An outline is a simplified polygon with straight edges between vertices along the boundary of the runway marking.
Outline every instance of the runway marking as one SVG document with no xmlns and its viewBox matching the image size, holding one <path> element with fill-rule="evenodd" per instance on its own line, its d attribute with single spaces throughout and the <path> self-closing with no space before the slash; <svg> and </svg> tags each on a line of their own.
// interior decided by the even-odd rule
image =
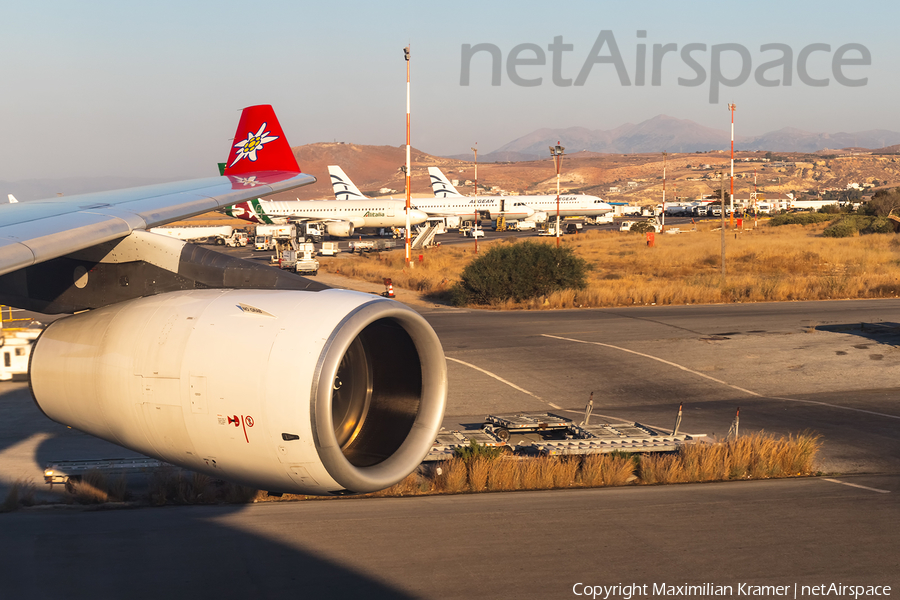
<svg viewBox="0 0 900 600">
<path fill-rule="evenodd" d="M 894 419 L 900 420 L 900 416 L 838 405 L 818 401 L 765 395 L 733 385 L 721 380 L 670 361 L 647 354 L 605 343 L 581 340 L 546 334 L 540 334 L 544 337 L 590 345 L 596 345 L 621 351 L 654 360 L 701 377 L 755 397 L 818 405 Z"/>
<path fill-rule="evenodd" d="M 828 478 L 823 478 L 824 481 L 840 484 L 861 489 L 869 491 L 880 493 L 890 493 L 890 490 L 884 490 L 861 485 L 857 484 L 850 483 Z"/>
<path fill-rule="evenodd" d="M 514 384 L 491 372 L 464 361 L 450 357 L 446 357 L 447 360 L 450 360 L 469 367 L 481 372 L 515 389 L 531 396 L 537 399 L 548 403 L 552 407 L 556 409 L 560 409 L 562 408 L 553 403 L 548 401 L 544 401 L 542 398 L 531 392 Z"/>
</svg>

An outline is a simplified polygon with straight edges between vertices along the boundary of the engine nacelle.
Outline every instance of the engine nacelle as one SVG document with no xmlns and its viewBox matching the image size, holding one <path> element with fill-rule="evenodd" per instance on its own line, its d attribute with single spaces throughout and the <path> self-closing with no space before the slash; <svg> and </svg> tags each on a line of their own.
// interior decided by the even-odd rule
<svg viewBox="0 0 900 600">
<path fill-rule="evenodd" d="M 541 211 L 537 211 L 526 220 L 537 222 L 535 223 L 542 223 L 547 221 L 549 217 L 547 212 Z"/>
<path fill-rule="evenodd" d="M 353 223 L 346 221 L 341 221 L 337 222 L 330 222 L 326 223 L 326 230 L 328 235 L 336 237 L 348 237 L 353 235 L 354 231 L 354 227 Z"/>
<path fill-rule="evenodd" d="M 40 409 L 52 419 L 133 450 L 193 470 L 271 491 L 311 494 L 369 492 L 391 486 L 414 470 L 430 449 L 441 424 L 447 393 L 446 363 L 437 335 L 420 315 L 399 302 L 343 290 L 311 292 L 271 290 L 200 290 L 168 293 L 124 302 L 59 320 L 48 326 L 34 346 L 31 359 L 31 390 Z"/>
</svg>

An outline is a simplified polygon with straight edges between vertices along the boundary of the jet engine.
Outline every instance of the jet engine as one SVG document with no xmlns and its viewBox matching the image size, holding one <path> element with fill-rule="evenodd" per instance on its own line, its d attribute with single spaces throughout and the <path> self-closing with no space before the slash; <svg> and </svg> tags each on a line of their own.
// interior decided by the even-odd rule
<svg viewBox="0 0 900 600">
<path fill-rule="evenodd" d="M 37 404 L 49 418 L 144 454 L 190 469 L 270 491 L 325 495 L 376 491 L 402 480 L 419 465 L 431 447 L 442 421 L 447 391 L 446 364 L 440 342 L 428 323 L 416 312 L 394 301 L 345 290 L 301 291 L 269 290 L 193 290 L 174 292 L 127 301 L 58 320 L 48 327 L 36 343 L 31 358 L 31 390 Z"/>
<path fill-rule="evenodd" d="M 528 218 L 529 221 L 533 221 L 538 223 L 542 223 L 547 221 L 549 217 L 548 216 L 547 212 L 542 211 L 538 211 Z"/>
<path fill-rule="evenodd" d="M 354 224 L 347 221 L 338 221 L 336 222 L 330 222 L 326 223 L 326 230 L 328 235 L 336 237 L 348 237 L 353 235 L 354 231 Z"/>
</svg>

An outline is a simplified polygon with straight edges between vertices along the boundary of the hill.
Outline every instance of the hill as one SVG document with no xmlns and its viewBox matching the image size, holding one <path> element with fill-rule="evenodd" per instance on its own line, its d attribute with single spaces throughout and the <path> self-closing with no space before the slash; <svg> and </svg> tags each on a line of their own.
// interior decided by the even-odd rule
<svg viewBox="0 0 900 600">
<path fill-rule="evenodd" d="M 735 193 L 746 196 L 753 188 L 755 175 L 760 192 L 775 194 L 811 190 L 844 189 L 849 183 L 900 186 L 900 157 L 876 153 L 838 153 L 823 155 L 808 153 L 780 153 L 766 163 L 766 152 L 736 152 Z M 641 204 L 658 203 L 662 197 L 663 156 L 661 152 L 630 154 L 581 151 L 568 153 L 562 163 L 561 186 L 563 191 L 594 194 L 608 200 Z M 293 148 L 302 170 L 317 177 L 317 184 L 272 197 L 276 199 L 333 198 L 326 166 L 338 164 L 365 194 L 376 195 L 382 187 L 397 191 L 385 195 L 400 199 L 405 197 L 403 175 L 400 167 L 405 163 L 405 146 L 369 146 L 346 143 L 319 143 Z M 555 170 L 549 155 L 539 160 L 508 162 L 478 162 L 478 179 L 481 192 L 520 194 L 553 194 L 556 188 Z M 699 153 L 669 153 L 667 159 L 667 200 L 701 197 L 718 188 L 716 171 L 729 171 L 729 155 L 723 151 Z M 412 150 L 412 195 L 432 195 L 427 167 L 436 165 L 452 180 L 457 180 L 461 193 L 472 194 L 475 173 L 473 161 L 433 156 L 418 150 Z M 621 192 L 610 193 L 610 187 L 621 187 Z"/>
<path fill-rule="evenodd" d="M 539 129 L 484 155 L 485 161 L 532 160 L 548 155 L 548 146 L 560 142 L 571 151 L 586 151 L 627 154 L 665 151 L 687 153 L 724 149 L 730 147 L 730 132 L 703 126 L 693 121 L 659 115 L 635 125 L 630 123 L 608 130 L 592 130 L 582 127 L 559 129 Z M 900 144 L 900 133 L 881 129 L 852 133 L 815 133 L 789 127 L 757 136 L 735 136 L 736 148 L 747 151 L 800 152 L 811 153 L 827 149 L 838 149 L 851 146 L 859 148 L 880 148 L 890 144 Z M 467 158 L 458 154 L 455 158 Z"/>
</svg>

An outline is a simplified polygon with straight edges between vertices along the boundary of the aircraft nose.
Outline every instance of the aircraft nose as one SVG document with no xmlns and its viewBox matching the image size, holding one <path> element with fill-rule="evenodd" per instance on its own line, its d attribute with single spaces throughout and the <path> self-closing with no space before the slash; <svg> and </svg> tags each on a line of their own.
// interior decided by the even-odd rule
<svg viewBox="0 0 900 600">
<path fill-rule="evenodd" d="M 409 213 L 410 219 L 410 224 L 420 224 L 425 222 L 428 217 L 427 213 L 420 210 L 410 209 Z"/>
</svg>

